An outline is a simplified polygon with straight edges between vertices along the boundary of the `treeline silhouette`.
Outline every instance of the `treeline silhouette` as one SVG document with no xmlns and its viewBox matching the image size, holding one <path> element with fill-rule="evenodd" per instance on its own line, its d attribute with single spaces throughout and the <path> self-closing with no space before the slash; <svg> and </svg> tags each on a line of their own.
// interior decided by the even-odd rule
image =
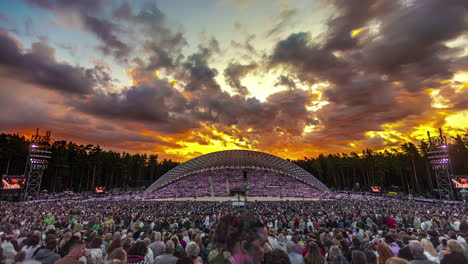
<svg viewBox="0 0 468 264">
<path fill-rule="evenodd" d="M 52 155 L 48 167 L 44 172 L 42 180 L 41 188 L 49 191 L 56 192 L 68 189 L 79 192 L 93 190 L 98 186 L 104 186 L 108 189 L 113 189 L 117 188 L 124 189 L 143 187 L 148 186 L 162 175 L 179 164 L 171 160 L 163 159 L 159 159 L 157 155 L 135 154 L 123 153 L 102 150 L 100 146 L 88 145 L 78 145 L 72 142 L 62 141 L 54 141 L 51 146 Z M 20 136 L 16 134 L 0 134 L 0 174 L 18 175 L 23 174 L 28 152 L 29 142 L 24 136 Z"/>
<path fill-rule="evenodd" d="M 409 193 L 430 193 L 432 189 L 437 188 L 434 174 L 431 169 L 427 159 L 428 142 L 422 140 L 417 146 L 410 142 L 402 144 L 400 148 L 394 148 L 377 152 L 369 149 L 363 150 L 359 153 L 319 155 L 315 158 L 306 158 L 292 161 L 317 177 L 329 187 L 340 189 L 355 189 L 357 182 L 360 190 L 369 190 L 370 186 L 381 186 L 386 190 L 392 190 Z M 133 154 L 102 150 L 99 145 L 78 145 L 72 142 L 62 141 L 54 141 L 51 148 L 52 156 L 49 165 L 43 176 L 42 188 L 51 191 L 62 191 L 66 189 L 77 191 L 89 191 L 98 186 L 105 186 L 109 189 L 119 188 L 123 189 L 147 187 L 165 173 L 180 163 L 165 159 L 160 160 L 158 155 Z M 23 174 L 28 152 L 28 140 L 23 136 L 16 134 L 0 134 L 0 174 L 18 175 Z M 468 133 L 454 137 L 449 146 L 450 156 L 455 175 L 468 175 Z"/>
</svg>

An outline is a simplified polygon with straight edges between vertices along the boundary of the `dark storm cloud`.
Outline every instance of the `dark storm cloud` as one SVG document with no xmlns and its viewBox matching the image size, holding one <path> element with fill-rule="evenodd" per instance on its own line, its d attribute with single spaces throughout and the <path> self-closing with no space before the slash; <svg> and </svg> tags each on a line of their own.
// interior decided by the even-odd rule
<svg viewBox="0 0 468 264">
<path fill-rule="evenodd" d="M 288 87 L 290 89 L 296 89 L 296 84 L 294 80 L 290 77 L 285 75 L 280 75 L 278 78 L 277 83 L 276 81 L 275 86 L 281 86 Z"/>
<path fill-rule="evenodd" d="M 357 38 L 352 38 L 350 34 L 352 31 L 362 27 L 371 19 L 382 14 L 390 12 L 398 7 L 400 2 L 396 1 L 363 0 L 358 1 L 338 0 L 333 0 L 332 3 L 337 11 L 333 17 L 327 22 L 328 28 L 326 35 L 327 35 L 325 46 L 326 48 L 336 50 L 345 50 L 355 48 L 357 44 Z"/>
<path fill-rule="evenodd" d="M 79 101 L 75 103 L 76 107 L 81 111 L 90 114 L 105 118 L 124 121 L 132 121 L 142 122 L 148 125 L 155 125 L 154 130 L 175 133 L 186 130 L 194 125 L 187 119 L 185 115 L 188 105 L 187 101 L 176 89 L 172 88 L 172 84 L 164 80 L 154 80 L 147 82 L 139 83 L 138 85 L 130 87 L 120 92 L 110 93 L 99 92 L 94 94 L 92 98 Z"/>
<path fill-rule="evenodd" d="M 335 56 L 332 52 L 325 49 L 318 44 L 313 43 L 310 34 L 303 32 L 292 34 L 287 38 L 278 42 L 275 47 L 269 59 L 270 61 L 270 67 L 281 66 L 294 70 L 297 74 L 299 79 L 313 83 L 319 78 L 327 78 L 335 72 L 346 67 L 346 63 Z"/>
<path fill-rule="evenodd" d="M 141 27 L 144 36 L 149 38 L 142 41 L 144 52 L 149 55 L 146 65 L 146 69 L 152 71 L 164 69 L 172 71 L 179 65 L 184 57 L 182 54 L 181 49 L 187 45 L 187 41 L 181 32 L 175 32 L 165 25 L 166 16 L 158 7 L 155 3 L 146 4 L 139 12 L 135 12 L 129 3 L 123 3 L 122 5 L 113 11 L 113 18 L 130 23 L 136 26 L 134 28 Z"/>
<path fill-rule="evenodd" d="M 121 62 L 126 62 L 128 56 L 132 49 L 117 36 L 120 30 L 118 25 L 108 20 L 104 19 L 102 14 L 100 14 L 101 10 L 104 6 L 104 2 L 101 0 L 86 0 L 80 1 L 58 0 L 23 0 L 28 4 L 56 12 L 66 11 L 67 12 L 75 12 L 79 15 L 85 29 L 86 30 L 96 36 L 104 45 L 100 49 L 105 55 L 111 55 Z"/>
<path fill-rule="evenodd" d="M 96 85 L 94 76 L 99 73 L 100 69 L 87 69 L 66 64 L 55 62 L 55 50 L 46 43 L 33 43 L 31 52 L 23 52 L 18 43 L 14 38 L 4 31 L 0 30 L 0 74 L 19 80 L 34 84 L 37 84 L 47 88 L 63 92 L 75 94 L 90 94 Z"/>
<path fill-rule="evenodd" d="M 186 83 L 184 87 L 185 90 L 195 92 L 193 91 L 215 92 L 221 90 L 220 85 L 216 82 L 215 78 L 219 72 L 214 68 L 210 68 L 208 61 L 213 54 L 213 50 L 205 47 L 199 47 L 199 51 L 196 53 L 189 56 L 182 66 L 183 72 L 181 76 L 178 76 Z"/>
<path fill-rule="evenodd" d="M 463 0 L 452 0 L 446 1 L 434 0 L 417 1 L 410 6 L 391 13 L 383 18 L 380 36 L 367 45 L 361 52 L 363 60 L 367 67 L 378 70 L 384 74 L 391 74 L 398 78 L 408 82 L 407 88 L 415 90 L 423 88 L 424 83 L 436 79 L 447 79 L 452 77 L 453 73 L 450 68 L 461 51 L 460 49 L 448 47 L 445 42 L 453 39 L 467 32 L 468 28 L 468 2 Z"/>
<path fill-rule="evenodd" d="M 421 122 L 431 110 L 431 97 L 422 89 L 442 87 L 441 95 L 453 102 L 451 110 L 463 109 L 459 106 L 466 102 L 466 97 L 459 93 L 455 98 L 449 95 L 457 94 L 454 89 L 441 86 L 440 81 L 452 78 L 455 71 L 463 69 L 466 64 L 461 56 L 463 50 L 458 47 L 448 46 L 446 42 L 461 36 L 468 31 L 468 2 L 460 0 L 447 1 L 435 0 L 415 1 L 406 5 L 399 5 L 397 1 L 360 1 L 356 3 L 349 1 L 334 1 L 339 13 L 329 21 L 325 41 L 314 40 L 306 33 L 296 33 L 278 42 L 269 58 L 269 64 L 271 68 L 279 67 L 288 70 L 300 80 L 311 85 L 318 82 L 328 82 L 329 86 L 323 89 L 323 95 L 329 104 L 314 112 L 322 128 L 309 135 L 325 141 L 321 136 L 326 135 L 330 140 L 349 141 L 366 139 L 365 132 L 382 129 L 381 125 L 419 117 Z M 369 26 L 371 22 L 381 24 L 379 33 L 369 33 L 357 43 L 349 37 L 351 30 Z M 404 133 L 415 128 L 408 125 L 399 129 Z M 337 57 L 335 50 L 341 50 Z"/>
<path fill-rule="evenodd" d="M 82 19 L 86 29 L 91 32 L 102 41 L 105 45 L 100 48 L 104 54 L 111 55 L 120 60 L 124 60 L 129 54 L 131 50 L 129 46 L 128 46 L 120 40 L 118 38 L 115 33 L 118 29 L 117 25 L 108 21 L 91 16 L 85 14 Z"/>
<path fill-rule="evenodd" d="M 256 69 L 258 66 L 256 63 L 246 64 L 245 65 L 231 62 L 226 68 L 224 71 L 224 76 L 227 84 L 233 88 L 235 92 L 240 94 L 243 95 L 248 95 L 249 91 L 247 87 L 242 85 L 240 79 L 245 76 L 250 72 Z"/>
</svg>

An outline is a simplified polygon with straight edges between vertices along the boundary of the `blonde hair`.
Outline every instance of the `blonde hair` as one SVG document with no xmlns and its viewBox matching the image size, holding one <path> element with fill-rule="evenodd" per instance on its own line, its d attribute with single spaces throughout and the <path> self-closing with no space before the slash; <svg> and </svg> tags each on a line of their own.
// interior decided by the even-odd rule
<svg viewBox="0 0 468 264">
<path fill-rule="evenodd" d="M 464 248 L 457 240 L 451 239 L 447 241 L 447 246 L 451 253 L 455 253 L 464 254 Z"/>
<path fill-rule="evenodd" d="M 431 256 L 435 257 L 438 256 L 438 255 L 432 243 L 427 239 L 422 239 L 421 242 L 422 243 L 424 247 L 424 251 L 428 252 Z"/>
</svg>

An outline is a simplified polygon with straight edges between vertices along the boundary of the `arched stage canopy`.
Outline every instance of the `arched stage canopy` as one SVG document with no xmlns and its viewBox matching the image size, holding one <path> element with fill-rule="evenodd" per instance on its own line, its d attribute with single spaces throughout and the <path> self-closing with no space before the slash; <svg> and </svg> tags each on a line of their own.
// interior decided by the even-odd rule
<svg viewBox="0 0 468 264">
<path fill-rule="evenodd" d="M 193 174 L 199 173 L 210 170 L 237 169 L 251 169 L 271 171 L 292 177 L 322 191 L 329 192 L 331 191 L 320 181 L 307 171 L 296 165 L 288 161 L 266 153 L 256 151 L 244 150 L 229 150 L 211 153 L 197 157 L 177 166 L 163 175 L 143 192 L 146 194 L 156 191 L 178 180 Z"/>
</svg>

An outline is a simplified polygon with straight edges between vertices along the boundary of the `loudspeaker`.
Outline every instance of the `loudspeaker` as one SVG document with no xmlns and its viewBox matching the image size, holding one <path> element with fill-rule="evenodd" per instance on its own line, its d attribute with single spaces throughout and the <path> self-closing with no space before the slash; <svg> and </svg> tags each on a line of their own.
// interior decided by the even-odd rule
<svg viewBox="0 0 468 264">
<path fill-rule="evenodd" d="M 244 170 L 243 175 L 244 180 L 247 180 L 247 172 L 245 171 Z"/>
</svg>

